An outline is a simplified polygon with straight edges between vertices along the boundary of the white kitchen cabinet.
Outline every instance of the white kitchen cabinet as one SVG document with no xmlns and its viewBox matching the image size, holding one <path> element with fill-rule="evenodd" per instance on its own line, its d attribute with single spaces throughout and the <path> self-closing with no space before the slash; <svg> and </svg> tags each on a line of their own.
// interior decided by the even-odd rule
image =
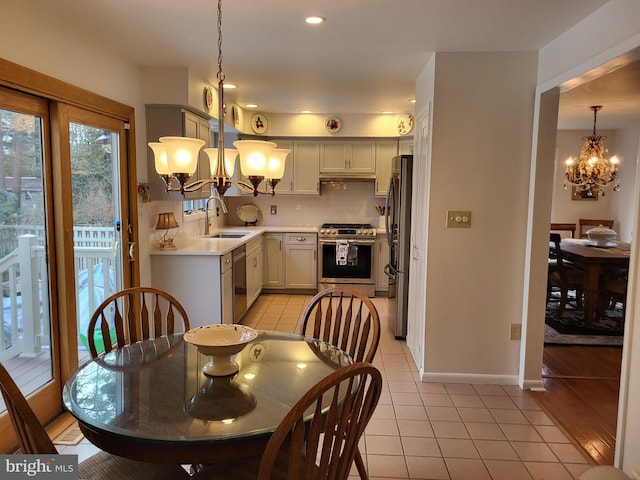
<svg viewBox="0 0 640 480">
<path fill-rule="evenodd" d="M 317 289 L 317 234 L 301 233 L 285 233 L 285 239 L 284 270 L 285 288 L 290 289 Z"/>
<path fill-rule="evenodd" d="M 294 177 L 293 182 L 293 193 L 299 195 L 319 195 L 319 144 L 315 141 L 293 141 L 293 173 Z"/>
<path fill-rule="evenodd" d="M 184 107 L 167 105 L 146 105 L 146 112 L 147 142 L 158 142 L 161 136 L 184 136 L 204 140 L 205 144 L 201 149 L 196 171 L 189 179 L 187 183 L 200 179 L 210 178 L 209 158 L 204 152 L 204 148 L 211 147 L 211 134 L 209 120 L 204 114 L 199 114 Z M 164 183 L 155 170 L 155 162 L 153 152 L 147 147 L 147 164 L 151 198 L 158 200 L 183 200 L 179 192 L 166 192 Z M 185 193 L 184 198 L 205 198 L 209 196 L 209 189 L 205 187 L 194 192 Z M 178 186 L 177 180 L 173 186 Z"/>
<path fill-rule="evenodd" d="M 395 140 L 378 140 L 376 143 L 376 176 L 375 195 L 381 197 L 386 197 L 391 173 L 392 158 L 398 154 L 398 142 Z"/>
<path fill-rule="evenodd" d="M 376 153 L 376 142 L 372 140 L 365 140 L 361 141 L 324 141 L 320 142 L 320 174 L 326 174 L 359 175 L 375 173 Z"/>
<path fill-rule="evenodd" d="M 291 150 L 285 161 L 285 169 L 283 177 L 277 184 L 275 190 L 277 195 L 290 194 L 294 193 L 294 159 L 293 161 L 294 154 L 293 141 L 285 139 L 278 139 L 276 140 L 270 140 L 277 144 L 277 149 L 287 149 Z"/>
<path fill-rule="evenodd" d="M 266 233 L 264 237 L 264 241 L 263 245 L 264 249 L 264 288 L 273 288 L 280 289 L 284 288 L 284 233 Z"/>
<path fill-rule="evenodd" d="M 413 137 L 408 138 L 400 140 L 399 142 L 398 149 L 398 155 L 412 155 L 413 153 L 413 146 L 414 144 Z"/>
<path fill-rule="evenodd" d="M 261 236 L 248 242 L 246 248 L 246 286 L 247 308 L 248 310 L 261 293 L 263 285 L 263 238 Z"/>
<path fill-rule="evenodd" d="M 195 327 L 209 324 L 228 323 L 233 323 L 233 286 L 229 279 L 233 256 L 229 253 L 225 255 L 177 255 L 165 254 L 151 255 L 151 282 L 152 286 L 166 291 L 175 297 L 184 307 L 188 315 L 190 326 Z"/>
<path fill-rule="evenodd" d="M 389 279 L 384 271 L 385 267 L 389 262 L 389 247 L 386 236 L 385 234 L 379 234 L 376 239 L 375 274 L 375 288 L 376 292 L 384 292 L 388 291 L 389 283 Z"/>
</svg>

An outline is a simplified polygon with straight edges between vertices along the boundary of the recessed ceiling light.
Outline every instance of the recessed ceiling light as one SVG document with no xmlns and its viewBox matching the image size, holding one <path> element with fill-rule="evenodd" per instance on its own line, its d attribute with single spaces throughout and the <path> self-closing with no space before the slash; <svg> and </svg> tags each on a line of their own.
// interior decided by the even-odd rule
<svg viewBox="0 0 640 480">
<path fill-rule="evenodd" d="M 224 85 L 223 83 L 223 88 L 229 89 L 233 89 L 237 88 L 237 85 L 229 83 L 225 83 Z"/>
<path fill-rule="evenodd" d="M 305 114 L 309 114 L 314 112 L 311 110 L 303 110 L 299 113 Z"/>
<path fill-rule="evenodd" d="M 416 103 L 416 99 L 414 98 L 407 100 L 411 103 Z"/>
<path fill-rule="evenodd" d="M 314 16 L 309 16 L 305 18 L 305 22 L 309 24 L 313 24 L 314 25 L 324 23 L 326 20 L 326 18 L 321 16 L 313 15 Z"/>
<path fill-rule="evenodd" d="M 382 111 L 381 114 L 391 114 L 395 112 L 392 111 Z"/>
<path fill-rule="evenodd" d="M 246 106 L 244 107 L 249 108 L 258 108 L 259 106 L 258 104 L 250 103 L 244 105 Z"/>
</svg>

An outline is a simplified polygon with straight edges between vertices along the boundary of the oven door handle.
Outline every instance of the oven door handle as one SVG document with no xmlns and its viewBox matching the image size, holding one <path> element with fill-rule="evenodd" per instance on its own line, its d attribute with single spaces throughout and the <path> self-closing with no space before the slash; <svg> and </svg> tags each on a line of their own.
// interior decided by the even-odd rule
<svg viewBox="0 0 640 480">
<path fill-rule="evenodd" d="M 375 240 L 356 240 L 352 239 L 342 240 L 336 239 L 324 240 L 320 239 L 319 242 L 320 245 L 334 245 L 339 241 L 345 241 L 350 242 L 356 245 L 373 245 L 375 244 Z"/>
</svg>

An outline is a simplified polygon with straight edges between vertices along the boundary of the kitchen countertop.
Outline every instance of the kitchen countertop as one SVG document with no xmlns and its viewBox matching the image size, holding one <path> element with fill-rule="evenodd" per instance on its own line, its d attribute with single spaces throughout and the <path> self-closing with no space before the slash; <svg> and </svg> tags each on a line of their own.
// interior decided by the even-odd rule
<svg viewBox="0 0 640 480">
<path fill-rule="evenodd" d="M 272 232 L 287 232 L 318 233 L 318 227 L 302 226 L 228 226 L 211 232 L 212 235 L 218 233 L 249 232 L 240 238 L 208 238 L 204 236 L 180 239 L 176 239 L 176 249 L 170 250 L 162 250 L 155 248 L 150 251 L 150 255 L 223 255 L 232 251 L 236 248 L 265 233 Z"/>
</svg>

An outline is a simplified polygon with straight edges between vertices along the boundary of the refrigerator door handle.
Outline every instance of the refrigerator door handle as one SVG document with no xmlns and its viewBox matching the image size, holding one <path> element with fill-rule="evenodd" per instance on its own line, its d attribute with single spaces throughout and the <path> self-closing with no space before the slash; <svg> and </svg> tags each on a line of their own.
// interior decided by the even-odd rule
<svg viewBox="0 0 640 480">
<path fill-rule="evenodd" d="M 397 276 L 397 272 L 390 264 L 386 264 L 384 268 L 384 273 L 391 279 L 395 279 Z"/>
<path fill-rule="evenodd" d="M 395 184 L 393 175 L 390 179 L 385 202 L 385 226 L 387 238 L 387 242 L 391 247 L 393 240 L 393 233 L 391 227 L 392 214 L 391 209 L 391 199 L 395 193 Z"/>
</svg>

